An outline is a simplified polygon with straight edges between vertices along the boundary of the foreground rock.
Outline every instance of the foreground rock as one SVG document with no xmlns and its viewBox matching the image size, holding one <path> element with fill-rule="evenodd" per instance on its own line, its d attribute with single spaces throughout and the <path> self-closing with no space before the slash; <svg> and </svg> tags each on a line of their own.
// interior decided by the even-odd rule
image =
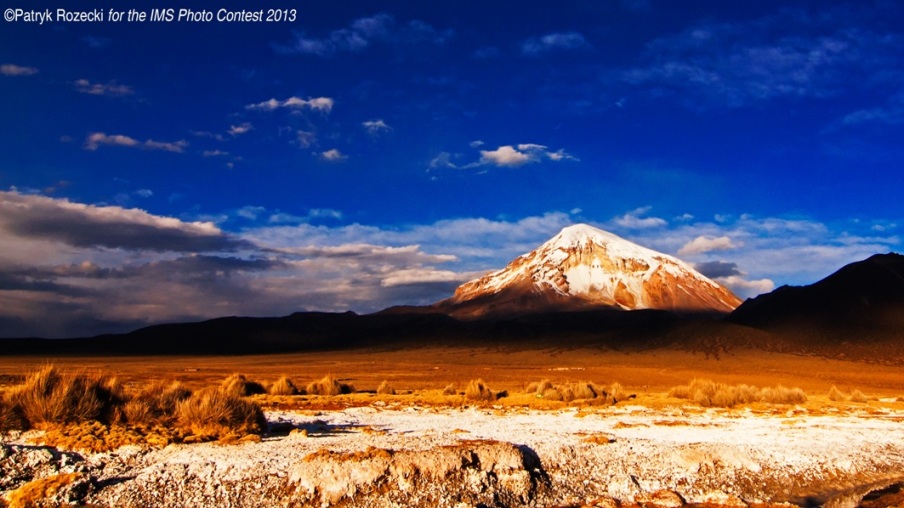
<svg viewBox="0 0 904 508">
<path fill-rule="evenodd" d="M 111 453 L 82 455 L 24 443 L 25 437 L 7 437 L 0 447 L 0 487 L 7 502 L 44 495 L 47 506 L 90 504 L 97 506 L 340 506 L 359 507 L 432 506 L 445 507 L 598 506 L 678 507 L 696 503 L 712 507 L 824 505 L 837 507 L 890 506 L 903 500 L 901 473 L 904 469 L 904 413 L 877 410 L 840 416 L 809 415 L 802 409 L 767 415 L 748 412 L 661 410 L 628 407 L 597 409 L 591 412 L 472 409 L 364 408 L 314 414 L 269 412 L 270 423 L 284 431 L 258 443 L 173 445 L 160 449 L 125 447 Z"/>
</svg>

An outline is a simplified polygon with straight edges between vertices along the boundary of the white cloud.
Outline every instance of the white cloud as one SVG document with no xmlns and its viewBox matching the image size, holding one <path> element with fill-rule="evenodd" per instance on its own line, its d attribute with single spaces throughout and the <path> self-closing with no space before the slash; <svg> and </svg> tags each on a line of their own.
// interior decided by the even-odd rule
<svg viewBox="0 0 904 508">
<path fill-rule="evenodd" d="M 469 146 L 473 148 L 480 148 L 478 147 L 485 145 L 484 141 L 480 140 L 474 140 L 469 143 Z"/>
<path fill-rule="evenodd" d="M 481 158 L 479 163 L 507 167 L 517 167 L 532 162 L 536 162 L 536 159 L 525 153 L 515 149 L 509 145 L 499 147 L 495 150 L 480 150 Z"/>
<path fill-rule="evenodd" d="M 92 83 L 85 79 L 80 79 L 74 82 L 76 88 L 79 92 L 92 95 L 116 97 L 122 97 L 132 95 L 136 92 L 130 86 L 118 84 L 115 81 L 104 84 L 100 83 Z"/>
<path fill-rule="evenodd" d="M 334 101 L 332 98 L 322 97 L 303 99 L 294 96 L 281 101 L 274 98 L 259 103 L 246 105 L 245 108 L 249 110 L 268 111 L 273 111 L 277 109 L 283 108 L 295 110 L 309 109 L 326 113 L 330 112 L 334 105 Z"/>
<path fill-rule="evenodd" d="M 392 131 L 392 128 L 388 125 L 381 119 L 377 119 L 375 120 L 369 120 L 362 123 L 362 125 L 369 135 L 374 136 L 387 132 Z"/>
<path fill-rule="evenodd" d="M 38 69 L 33 67 L 26 67 L 13 64 L 4 64 L 0 66 L 0 74 L 7 76 L 29 76 L 39 73 Z"/>
<path fill-rule="evenodd" d="M 438 270 L 430 268 L 414 268 L 408 269 L 397 270 L 385 276 L 381 281 L 381 285 L 385 287 L 436 282 L 452 282 L 460 284 L 466 282 L 468 279 L 462 276 L 462 274 L 447 270 Z"/>
<path fill-rule="evenodd" d="M 202 152 L 202 156 L 205 157 L 219 157 L 230 156 L 229 152 L 224 151 L 220 150 L 205 150 L 203 151 Z"/>
<path fill-rule="evenodd" d="M 100 132 L 91 133 L 86 139 L 85 144 L 85 150 L 96 151 L 101 145 L 112 146 L 119 146 L 137 148 L 149 150 L 157 150 L 178 153 L 182 153 L 188 145 L 187 141 L 182 140 L 174 142 L 161 142 L 150 139 L 142 142 L 128 136 L 122 135 L 110 135 Z"/>
<path fill-rule="evenodd" d="M 144 198 L 148 198 L 152 196 L 154 194 L 152 190 L 148 189 L 139 189 L 134 193 L 140 197 Z"/>
<path fill-rule="evenodd" d="M 775 287 L 774 282 L 767 278 L 756 280 L 747 280 L 737 275 L 717 279 L 717 281 L 725 286 L 738 296 L 742 298 L 749 298 L 772 291 Z"/>
<path fill-rule="evenodd" d="M 683 246 L 678 252 L 679 255 L 691 255 L 700 254 L 713 251 L 726 250 L 733 249 L 739 247 L 727 236 L 714 237 L 706 236 L 698 236 Z"/>
<path fill-rule="evenodd" d="M 331 162 L 339 162 L 348 159 L 347 155 L 341 153 L 341 151 L 337 149 L 330 149 L 320 153 L 320 156 L 323 160 Z"/>
<path fill-rule="evenodd" d="M 531 38 L 523 42 L 521 46 L 522 54 L 529 56 L 536 56 L 547 53 L 556 51 L 581 49 L 590 47 L 584 36 L 577 32 L 565 32 L 563 33 L 552 33 L 539 37 Z"/>
<path fill-rule="evenodd" d="M 553 152 L 547 151 L 547 146 L 533 143 L 523 143 L 517 145 L 517 149 L 510 145 L 501 146 L 495 150 L 480 150 L 481 157 L 479 161 L 468 166 L 471 167 L 482 165 L 492 165 L 500 167 L 518 167 L 526 164 L 539 162 L 546 159 L 556 162 L 568 160 L 573 161 L 577 161 L 578 159 L 567 153 L 563 149 Z"/>
<path fill-rule="evenodd" d="M 651 207 L 648 206 L 635 209 L 613 219 L 614 223 L 619 226 L 630 229 L 640 229 L 657 228 L 665 226 L 668 224 L 664 219 L 656 217 L 641 217 L 650 211 Z"/>
<path fill-rule="evenodd" d="M 233 136 L 237 136 L 248 132 L 253 129 L 252 123 L 245 122 L 238 125 L 230 125 L 228 133 Z"/>
</svg>

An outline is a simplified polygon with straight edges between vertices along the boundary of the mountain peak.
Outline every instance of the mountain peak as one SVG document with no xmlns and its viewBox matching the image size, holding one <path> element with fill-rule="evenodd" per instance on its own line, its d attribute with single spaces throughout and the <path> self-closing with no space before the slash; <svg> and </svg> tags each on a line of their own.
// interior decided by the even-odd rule
<svg viewBox="0 0 904 508">
<path fill-rule="evenodd" d="M 439 303 L 440 307 L 452 307 L 451 313 L 466 317 L 476 317 L 488 314 L 515 313 L 544 310 L 565 310 L 602 307 L 625 309 L 656 309 L 676 311 L 729 312 L 740 304 L 740 300 L 729 291 L 708 279 L 680 260 L 641 246 L 606 231 L 584 224 L 576 224 L 567 227 L 536 249 L 515 259 L 505 268 L 459 286 L 452 298 Z"/>
<path fill-rule="evenodd" d="M 614 241 L 625 241 L 625 240 L 613 234 L 608 232 L 583 223 L 579 223 L 564 228 L 548 242 L 563 247 L 575 245 L 582 245 L 588 242 L 603 243 Z"/>
</svg>

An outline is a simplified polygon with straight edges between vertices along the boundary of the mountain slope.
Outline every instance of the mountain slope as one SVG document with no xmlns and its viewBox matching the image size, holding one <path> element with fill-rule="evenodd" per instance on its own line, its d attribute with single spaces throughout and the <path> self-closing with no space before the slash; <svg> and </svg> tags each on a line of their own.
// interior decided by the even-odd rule
<svg viewBox="0 0 904 508">
<path fill-rule="evenodd" d="M 457 317 L 472 318 L 495 315 L 516 314 L 553 310 L 573 310 L 607 307 L 629 310 L 652 309 L 686 312 L 731 312 L 741 301 L 728 290 L 700 274 L 678 259 L 640 246 L 610 233 L 582 224 L 565 227 L 561 232 L 535 250 L 516 259 L 503 269 L 462 285 L 451 298 L 435 304 L 433 308 Z"/>
<path fill-rule="evenodd" d="M 745 302 L 730 315 L 729 319 L 736 323 L 804 338 L 808 337 L 821 340 L 832 339 L 852 341 L 893 337 L 904 338 L 904 255 L 891 253 L 875 255 L 865 260 L 847 265 L 828 277 L 808 286 L 794 287 L 785 286 Z"/>
</svg>

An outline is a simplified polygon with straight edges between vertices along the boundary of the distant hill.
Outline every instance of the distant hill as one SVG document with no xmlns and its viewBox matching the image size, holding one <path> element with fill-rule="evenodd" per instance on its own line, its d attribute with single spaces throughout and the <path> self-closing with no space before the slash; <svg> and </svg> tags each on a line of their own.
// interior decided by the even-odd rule
<svg viewBox="0 0 904 508">
<path fill-rule="evenodd" d="M 861 335 L 881 334 L 899 332 L 904 339 L 904 256 L 892 253 L 875 255 L 865 260 L 847 265 L 828 277 L 813 284 L 799 287 L 783 286 L 771 292 L 746 301 L 727 318 L 733 322 L 769 331 L 822 335 L 826 337 L 839 337 L 854 333 Z"/>
<path fill-rule="evenodd" d="M 699 352 L 713 357 L 743 348 L 904 365 L 904 256 L 886 253 L 846 266 L 820 282 L 804 287 L 783 287 L 745 302 L 727 317 L 652 309 L 624 310 L 613 305 L 581 310 L 540 310 L 510 314 L 489 314 L 459 318 L 438 312 L 436 307 L 394 307 L 375 314 L 335 313 L 298 313 L 283 317 L 265 318 L 228 317 L 193 323 L 181 323 L 152 326 L 124 334 L 75 339 L 0 339 L 0 355 L 27 354 L 47 357 L 59 355 L 188 355 L 261 354 L 326 350 L 350 350 L 366 348 L 415 348 L 423 346 L 476 347 L 505 347 L 517 349 L 601 348 L 628 351 L 671 349 Z"/>
<path fill-rule="evenodd" d="M 781 338 L 786 348 L 840 358 L 865 358 L 881 362 L 894 358 L 904 358 L 904 255 L 892 253 L 875 255 L 865 260 L 847 265 L 828 277 L 813 284 L 799 287 L 782 286 L 771 292 L 746 301 L 726 318 L 731 322 L 760 330 Z"/>
</svg>

